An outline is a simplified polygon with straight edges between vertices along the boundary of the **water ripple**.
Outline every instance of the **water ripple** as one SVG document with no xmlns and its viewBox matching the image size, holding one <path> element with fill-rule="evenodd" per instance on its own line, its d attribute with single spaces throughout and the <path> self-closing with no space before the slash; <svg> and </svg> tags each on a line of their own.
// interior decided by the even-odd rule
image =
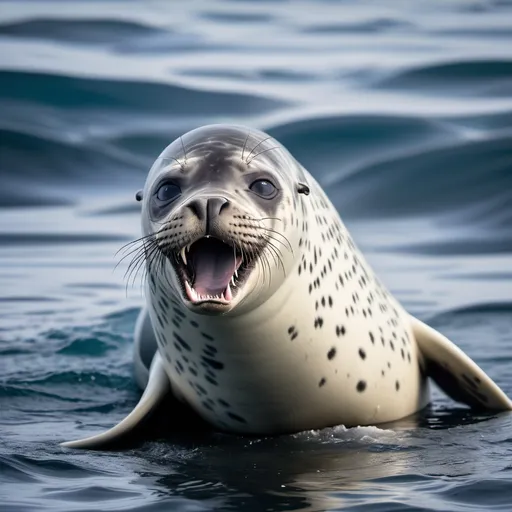
<svg viewBox="0 0 512 512">
<path fill-rule="evenodd" d="M 140 396 L 133 379 L 132 346 L 134 325 L 144 299 L 138 287 L 128 291 L 112 257 L 121 244 L 138 236 L 140 204 L 133 199 L 156 155 L 179 134 L 206 123 L 232 122 L 268 129 L 320 180 L 377 272 L 407 307 L 452 339 L 512 395 L 510 256 L 512 249 L 512 79 L 510 1 L 420 2 L 316 2 L 249 1 L 170 2 L 92 2 L 87 0 L 26 2 L 3 0 L 0 27 L 0 305 L 0 483 L 5 510 L 312 510 L 434 511 L 505 510 L 511 500 L 511 414 L 481 414 L 456 405 L 434 387 L 432 408 L 392 425 L 347 429 L 342 426 L 278 437 L 234 436 L 213 432 L 177 403 L 166 402 L 133 447 L 111 452 L 77 452 L 60 448 L 58 442 L 107 429 L 129 412 Z"/>
</svg>

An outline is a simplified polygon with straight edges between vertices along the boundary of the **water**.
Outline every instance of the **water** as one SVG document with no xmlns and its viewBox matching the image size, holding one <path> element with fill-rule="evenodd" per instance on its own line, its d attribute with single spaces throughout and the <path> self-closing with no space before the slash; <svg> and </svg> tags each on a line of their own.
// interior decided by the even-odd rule
<svg viewBox="0 0 512 512">
<path fill-rule="evenodd" d="M 183 131 L 211 122 L 235 122 L 261 128 L 278 137 L 322 183 L 378 274 L 409 310 L 450 337 L 479 363 L 508 394 L 512 395 L 512 40 L 512 2 L 503 1 L 346 2 L 224 1 L 172 1 L 0 1 L 0 430 L 0 494 L 4 510 L 253 510 L 257 511 L 314 510 L 428 511 L 507 510 L 512 506 L 512 421 L 510 414 L 475 415 L 435 392 L 433 409 L 415 422 L 403 422 L 394 429 L 341 427 L 277 438 L 248 438 L 197 432 L 185 426 L 165 441 L 155 432 L 143 444 L 117 453 L 62 450 L 57 443 L 111 427 L 133 407 L 139 396 L 131 374 L 132 330 L 142 299 L 139 285 L 125 285 L 123 264 L 114 272 L 116 249 L 139 234 L 139 216 L 134 194 L 142 185 L 148 168 L 161 149 Z M 181 412 L 170 421 L 180 426 Z"/>
</svg>

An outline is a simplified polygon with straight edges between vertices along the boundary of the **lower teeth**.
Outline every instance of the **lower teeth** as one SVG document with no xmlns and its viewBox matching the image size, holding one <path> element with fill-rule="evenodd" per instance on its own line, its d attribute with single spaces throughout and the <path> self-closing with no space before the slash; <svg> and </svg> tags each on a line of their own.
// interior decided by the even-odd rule
<svg viewBox="0 0 512 512">
<path fill-rule="evenodd" d="M 232 300 L 232 296 L 231 289 L 229 283 L 224 292 L 218 295 L 199 295 L 196 290 L 192 287 L 188 281 L 186 281 L 186 285 L 187 293 L 193 302 L 196 302 L 210 300 L 215 300 L 224 301 L 228 302 Z"/>
</svg>

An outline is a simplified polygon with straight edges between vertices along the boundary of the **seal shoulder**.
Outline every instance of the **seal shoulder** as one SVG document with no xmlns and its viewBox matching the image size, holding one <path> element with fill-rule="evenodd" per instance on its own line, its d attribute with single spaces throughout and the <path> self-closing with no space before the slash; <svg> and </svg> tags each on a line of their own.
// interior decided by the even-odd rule
<svg viewBox="0 0 512 512">
<path fill-rule="evenodd" d="M 512 410 L 512 402 L 490 377 L 468 356 L 452 342 L 437 331 L 414 317 L 410 316 L 413 333 L 423 360 L 422 365 L 425 372 L 446 394 L 456 401 L 464 403 L 475 409 L 506 410 Z"/>
</svg>

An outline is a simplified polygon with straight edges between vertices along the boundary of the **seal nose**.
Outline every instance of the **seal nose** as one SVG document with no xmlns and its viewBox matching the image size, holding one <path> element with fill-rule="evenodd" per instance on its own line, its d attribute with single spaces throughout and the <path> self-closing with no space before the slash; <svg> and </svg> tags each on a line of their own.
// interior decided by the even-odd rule
<svg viewBox="0 0 512 512">
<path fill-rule="evenodd" d="M 211 197 L 206 200 L 202 199 L 195 199 L 186 205 L 196 216 L 200 220 L 206 220 L 207 231 L 209 229 L 212 221 L 221 214 L 222 211 L 230 205 L 229 201 L 223 197 Z"/>
<path fill-rule="evenodd" d="M 207 199 L 207 218 L 209 222 L 221 214 L 222 210 L 224 210 L 229 204 L 228 200 L 222 197 L 215 197 Z"/>
</svg>

